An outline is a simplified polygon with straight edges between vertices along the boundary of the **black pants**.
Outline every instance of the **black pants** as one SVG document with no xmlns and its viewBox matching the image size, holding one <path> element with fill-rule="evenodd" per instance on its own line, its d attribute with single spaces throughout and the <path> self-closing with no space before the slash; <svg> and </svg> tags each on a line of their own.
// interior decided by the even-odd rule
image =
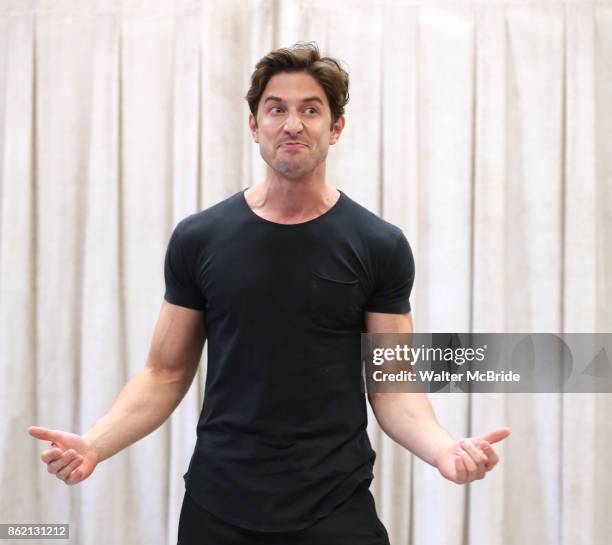
<svg viewBox="0 0 612 545">
<path fill-rule="evenodd" d="M 390 545 L 388 535 L 384 526 L 377 516 L 374 500 L 365 482 L 348 500 L 336 508 L 331 514 L 305 529 L 289 532 L 258 532 L 234 526 L 216 517 L 201 507 L 186 493 L 184 498 L 179 520 L 178 545 Z"/>
</svg>

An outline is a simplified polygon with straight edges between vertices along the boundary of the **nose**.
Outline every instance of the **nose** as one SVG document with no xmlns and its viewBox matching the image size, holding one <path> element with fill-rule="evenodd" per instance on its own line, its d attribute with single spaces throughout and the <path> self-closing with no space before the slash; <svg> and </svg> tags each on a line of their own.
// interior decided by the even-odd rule
<svg viewBox="0 0 612 545">
<path fill-rule="evenodd" d="M 291 134 L 294 134 L 302 130 L 303 126 L 300 116 L 295 114 L 289 113 L 286 120 L 285 125 L 285 131 Z"/>
</svg>

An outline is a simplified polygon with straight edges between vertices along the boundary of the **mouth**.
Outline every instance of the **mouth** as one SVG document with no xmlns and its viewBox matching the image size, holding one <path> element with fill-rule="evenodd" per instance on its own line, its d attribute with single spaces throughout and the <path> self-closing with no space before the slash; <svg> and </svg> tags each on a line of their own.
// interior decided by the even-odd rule
<svg viewBox="0 0 612 545">
<path fill-rule="evenodd" d="M 300 143 L 285 143 L 280 145 L 281 148 L 290 149 L 299 149 L 308 147 L 304 144 Z"/>
</svg>

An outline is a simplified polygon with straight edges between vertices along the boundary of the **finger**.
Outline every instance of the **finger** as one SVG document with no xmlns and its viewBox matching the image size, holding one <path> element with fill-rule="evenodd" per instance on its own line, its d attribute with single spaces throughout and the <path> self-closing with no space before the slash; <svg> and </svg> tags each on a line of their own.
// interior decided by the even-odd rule
<svg viewBox="0 0 612 545">
<path fill-rule="evenodd" d="M 499 461 L 499 456 L 490 444 L 486 442 L 483 442 L 481 447 L 486 455 L 488 460 L 485 467 L 487 471 L 491 470 Z"/>
<path fill-rule="evenodd" d="M 76 457 L 77 453 L 72 450 L 65 452 L 58 458 L 52 462 L 47 465 L 48 472 L 52 474 L 56 474 L 60 471 L 67 465 Z"/>
<path fill-rule="evenodd" d="M 455 457 L 455 465 L 456 477 L 455 482 L 462 485 L 466 481 L 467 477 L 467 471 L 460 455 L 457 454 Z"/>
<path fill-rule="evenodd" d="M 78 455 L 73 459 L 73 460 L 56 474 L 56 477 L 60 479 L 65 481 L 70 474 L 83 462 L 83 457 Z"/>
<path fill-rule="evenodd" d="M 469 454 L 476 465 L 476 479 L 483 479 L 485 472 L 485 464 L 487 459 L 483 452 L 478 448 L 471 442 L 464 439 L 461 443 L 461 447 Z"/>
<path fill-rule="evenodd" d="M 474 479 L 476 474 L 478 470 L 476 465 L 474 461 L 471 457 L 466 451 L 459 447 L 456 450 L 456 454 L 460 455 L 467 470 L 466 482 L 470 482 Z"/>
<path fill-rule="evenodd" d="M 62 453 L 61 449 L 57 448 L 53 448 L 42 452 L 41 456 L 41 460 L 45 463 L 49 464 L 48 463 L 52 462 L 57 459 L 62 455 Z"/>
<path fill-rule="evenodd" d="M 493 431 L 473 438 L 474 443 L 478 444 L 481 442 L 485 441 L 491 444 L 498 442 L 504 439 L 510 435 L 511 431 L 508 427 L 502 427 Z"/>
<path fill-rule="evenodd" d="M 77 469 L 73 471 L 72 472 L 64 482 L 68 485 L 72 485 L 76 484 L 81 481 L 83 477 L 83 473 L 81 469 Z"/>
<path fill-rule="evenodd" d="M 60 440 L 60 434 L 55 430 L 51 430 L 46 428 L 34 426 L 30 426 L 28 429 L 28 433 L 32 436 L 38 439 L 59 442 Z"/>
<path fill-rule="evenodd" d="M 58 473 L 60 471 L 74 459 L 77 455 L 76 451 L 72 450 L 68 450 L 60 457 L 56 460 L 48 464 L 48 472 L 54 474 Z"/>
</svg>

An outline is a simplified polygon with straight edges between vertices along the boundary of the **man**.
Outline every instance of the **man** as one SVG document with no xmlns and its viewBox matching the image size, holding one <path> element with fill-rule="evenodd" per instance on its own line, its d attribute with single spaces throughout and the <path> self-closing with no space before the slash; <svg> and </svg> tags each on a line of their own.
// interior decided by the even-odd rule
<svg viewBox="0 0 612 545">
<path fill-rule="evenodd" d="M 368 439 L 365 397 L 361 391 L 360 332 L 412 332 L 409 297 L 414 279 L 414 260 L 403 231 L 372 214 L 326 182 L 325 163 L 329 146 L 337 143 L 345 124 L 344 107 L 348 99 L 348 75 L 333 58 L 321 58 L 315 44 L 297 44 L 291 48 L 272 51 L 256 65 L 248 95 L 250 131 L 267 166 L 265 180 L 181 221 L 172 232 L 165 259 L 166 292 L 146 365 L 124 388 L 110 411 L 83 436 L 30 427 L 31 435 L 54 443 L 41 455 L 50 472 L 71 485 L 88 478 L 97 464 L 154 430 L 167 419 L 189 388 L 197 368 L 205 340 L 209 340 L 205 400 L 197 430 L 198 441 L 185 478 L 186 490 L 179 525 L 180 545 L 296 544 L 388 544 L 387 532 L 377 516 L 369 488 L 375 456 Z M 491 444 L 509 435 L 507 428 L 457 442 L 438 424 L 425 394 L 372 394 L 368 398 L 379 424 L 390 437 L 439 470 L 444 477 L 460 484 L 482 478 L 499 460 Z"/>
</svg>

